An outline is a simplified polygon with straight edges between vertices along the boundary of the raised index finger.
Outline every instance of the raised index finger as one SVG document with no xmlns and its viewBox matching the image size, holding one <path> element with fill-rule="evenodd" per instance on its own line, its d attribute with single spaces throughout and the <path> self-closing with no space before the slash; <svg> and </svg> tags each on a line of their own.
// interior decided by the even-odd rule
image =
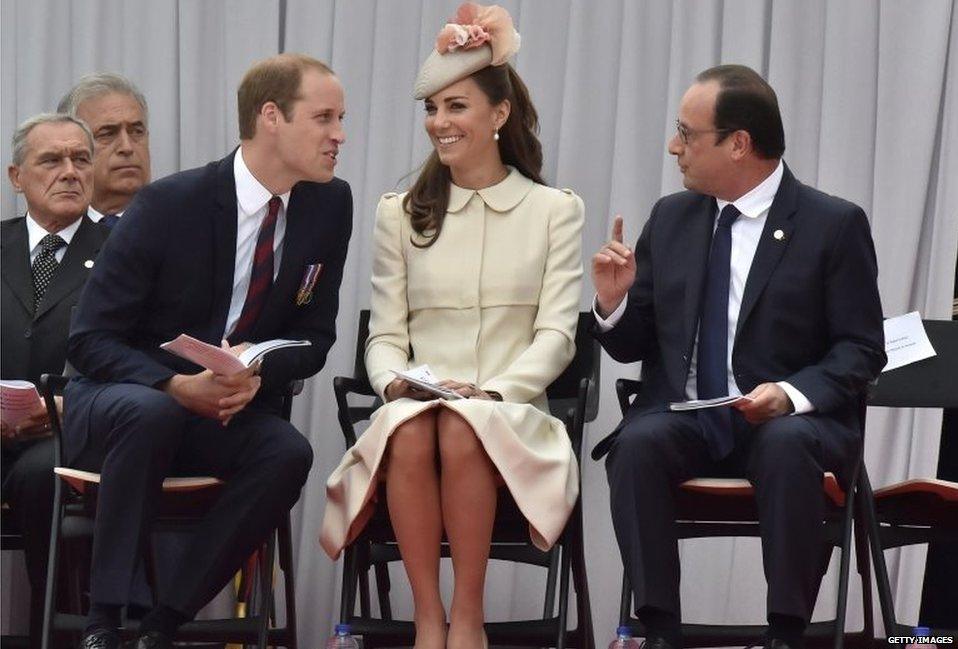
<svg viewBox="0 0 958 649">
<path fill-rule="evenodd" d="M 617 242 L 622 243 L 623 241 L 623 217 L 620 215 L 616 215 L 614 219 L 612 231 L 612 239 Z"/>
</svg>

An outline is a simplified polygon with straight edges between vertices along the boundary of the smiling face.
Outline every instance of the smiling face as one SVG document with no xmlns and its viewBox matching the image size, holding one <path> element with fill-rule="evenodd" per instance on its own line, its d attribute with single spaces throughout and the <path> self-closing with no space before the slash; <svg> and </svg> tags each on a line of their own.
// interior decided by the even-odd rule
<svg viewBox="0 0 958 649">
<path fill-rule="evenodd" d="M 72 223 L 86 212 L 91 198 L 93 182 L 93 156 L 87 136 L 81 128 L 74 123 L 42 123 L 34 127 L 26 137 L 26 152 L 21 165 L 10 165 L 8 175 L 15 190 L 23 193 L 31 216 L 48 231 L 55 232 Z"/>
<path fill-rule="evenodd" d="M 504 101 L 496 105 L 491 104 L 488 97 L 470 76 L 441 90 L 425 100 L 425 128 L 441 162 L 453 169 L 467 169 L 484 165 L 492 161 L 500 163 L 498 146 L 493 134 L 507 121 L 509 113 L 509 101 Z"/>
<path fill-rule="evenodd" d="M 343 125 L 345 114 L 343 89 L 336 76 L 312 69 L 303 72 L 298 98 L 292 105 L 288 122 L 281 114 L 275 104 L 270 103 L 266 109 L 269 119 L 274 121 L 277 140 L 277 154 L 286 174 L 297 180 L 327 182 L 333 179 L 339 149 L 345 140 Z"/>
<path fill-rule="evenodd" d="M 94 187 L 93 206 L 101 212 L 114 212 L 123 211 L 137 191 L 150 181 L 150 171 L 149 136 L 143 109 L 133 95 L 111 92 L 83 101 L 77 108 L 76 115 L 88 124 L 94 136 Z"/>
</svg>

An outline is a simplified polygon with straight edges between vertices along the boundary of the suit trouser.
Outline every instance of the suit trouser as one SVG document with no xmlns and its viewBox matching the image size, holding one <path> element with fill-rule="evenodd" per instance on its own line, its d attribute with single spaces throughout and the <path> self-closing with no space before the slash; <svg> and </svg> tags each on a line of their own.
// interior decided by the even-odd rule
<svg viewBox="0 0 958 649">
<path fill-rule="evenodd" d="M 54 464 L 54 445 L 52 437 L 26 443 L 14 451 L 5 449 L 3 485 L 3 501 L 9 505 L 11 513 L 24 540 L 24 552 L 31 590 L 30 607 L 30 634 L 35 640 L 39 639 L 42 626 L 46 577 L 53 506 L 55 479 L 53 472 Z M 15 459 L 6 466 L 9 455 L 15 455 Z"/>
<path fill-rule="evenodd" d="M 134 384 L 110 384 L 96 395 L 90 409 L 88 444 L 74 463 L 79 468 L 101 472 L 94 534 L 90 597 L 94 603 L 124 605 L 130 600 L 134 579 L 160 495 L 163 478 L 173 475 L 213 475 L 227 481 L 217 501 L 193 530 L 170 581 L 169 592 L 159 593 L 159 602 L 191 617 L 220 590 L 256 547 L 268 536 L 298 499 L 313 460 L 309 443 L 291 424 L 274 414 L 248 408 L 234 416 L 228 426 L 191 414 L 168 395 L 156 389 Z"/>
<path fill-rule="evenodd" d="M 675 500 L 679 484 L 694 477 L 746 476 L 755 486 L 765 575 L 768 583 L 767 612 L 810 619 L 823 573 L 825 504 L 822 493 L 823 472 L 845 468 L 860 446 L 858 438 L 819 415 L 786 416 L 752 427 L 739 418 L 735 448 L 730 456 L 720 462 L 712 461 L 694 413 L 659 412 L 640 415 L 625 422 L 606 459 L 614 529 L 626 569 L 633 587 L 636 611 L 647 605 L 680 615 L 679 579 L 680 570 L 675 519 Z"/>
</svg>

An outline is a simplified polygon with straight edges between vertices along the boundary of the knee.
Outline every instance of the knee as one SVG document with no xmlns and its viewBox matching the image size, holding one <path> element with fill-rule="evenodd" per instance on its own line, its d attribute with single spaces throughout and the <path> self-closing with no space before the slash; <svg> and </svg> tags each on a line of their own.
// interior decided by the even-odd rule
<svg viewBox="0 0 958 649">
<path fill-rule="evenodd" d="M 455 464 L 485 459 L 485 452 L 471 425 L 459 415 L 451 411 L 445 410 L 438 416 L 438 432 L 440 456 L 443 465 Z"/>
<path fill-rule="evenodd" d="M 184 428 L 188 414 L 187 410 L 166 393 L 155 389 L 147 388 L 134 394 L 124 396 L 117 404 L 117 416 L 113 418 L 113 429 L 111 436 L 135 437 L 140 440 L 148 440 L 154 442 L 161 442 L 168 439 L 177 438 Z"/>
<path fill-rule="evenodd" d="M 793 417 L 777 417 L 755 428 L 753 435 L 753 448 L 752 455 L 757 458 L 767 457 L 776 461 L 780 461 L 799 456 L 806 456 L 817 447 L 817 443 L 811 423 L 801 416 Z"/>
<path fill-rule="evenodd" d="M 282 441 L 276 444 L 272 460 L 273 470 L 277 476 L 285 476 L 291 484 L 299 488 L 305 483 L 313 462 L 313 450 L 308 440 L 290 424 L 288 433 L 280 438 Z"/>
<path fill-rule="evenodd" d="M 626 465 L 630 471 L 642 466 L 655 465 L 663 460 L 668 448 L 669 428 L 668 423 L 653 415 L 647 415 L 626 423 L 622 428 L 615 439 L 606 460 L 607 469 L 612 469 Z"/>
<path fill-rule="evenodd" d="M 388 466 L 390 470 L 420 470 L 424 467 L 431 466 L 435 458 L 435 429 L 434 418 L 428 413 L 405 422 L 397 427 L 391 437 L 388 449 Z"/>
</svg>

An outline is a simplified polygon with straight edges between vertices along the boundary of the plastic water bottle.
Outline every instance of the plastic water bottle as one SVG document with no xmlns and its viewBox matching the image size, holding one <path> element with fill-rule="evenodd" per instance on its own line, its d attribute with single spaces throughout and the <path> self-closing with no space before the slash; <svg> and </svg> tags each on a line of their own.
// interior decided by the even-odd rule
<svg viewBox="0 0 958 649">
<path fill-rule="evenodd" d="M 616 638 L 609 644 L 609 649 L 640 649 L 640 645 L 639 641 L 632 637 L 632 631 L 630 627 L 624 626 L 619 626 L 616 632 Z"/>
<path fill-rule="evenodd" d="M 336 624 L 334 635 L 329 638 L 326 645 L 326 649 L 359 649 L 358 641 L 351 634 L 351 627 L 347 624 Z"/>
<path fill-rule="evenodd" d="M 919 626 L 913 628 L 913 642 L 906 645 L 906 649 L 935 649 L 936 645 L 934 642 L 923 642 L 923 639 L 931 637 L 931 631 L 929 627 Z"/>
</svg>

